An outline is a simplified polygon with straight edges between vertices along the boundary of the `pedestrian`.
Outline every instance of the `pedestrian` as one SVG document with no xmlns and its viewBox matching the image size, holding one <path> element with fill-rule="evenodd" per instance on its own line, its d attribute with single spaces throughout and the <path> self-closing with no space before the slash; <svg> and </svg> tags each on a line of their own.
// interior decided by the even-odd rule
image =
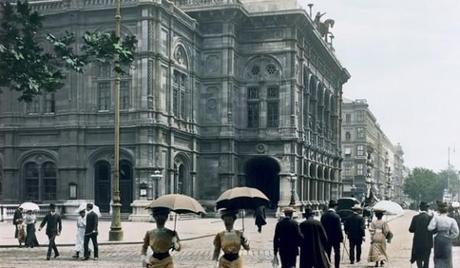
<svg viewBox="0 0 460 268">
<path fill-rule="evenodd" d="M 447 216 L 448 210 L 447 204 L 440 202 L 438 205 L 438 209 L 439 215 L 432 218 L 427 228 L 430 231 L 435 231 L 434 246 L 434 264 L 435 268 L 453 268 L 452 257 L 452 241 L 459 236 L 459 228 L 456 221 L 454 219 Z"/>
<path fill-rule="evenodd" d="M 13 224 L 15 227 L 15 238 L 17 238 L 19 243 L 19 247 L 22 247 L 22 243 L 24 243 L 25 238 L 24 234 L 23 221 L 23 209 L 22 207 L 18 207 L 15 211 L 14 213 L 13 220 Z"/>
<path fill-rule="evenodd" d="M 371 235 L 371 243 L 370 250 L 368 258 L 368 262 L 375 262 L 375 267 L 379 266 L 383 267 L 388 260 L 388 256 L 386 251 L 387 239 L 390 240 L 392 236 L 392 234 L 387 223 L 382 220 L 385 210 L 375 209 L 374 208 L 374 212 L 377 219 L 372 222 L 369 228 Z"/>
<path fill-rule="evenodd" d="M 168 208 L 153 208 L 152 211 L 157 228 L 146 232 L 141 253 L 143 256 L 145 266 L 149 268 L 174 268 L 173 260 L 169 253 L 170 249 L 178 251 L 180 250 L 179 238 L 177 233 L 165 227 L 165 224 L 168 218 L 170 211 Z M 153 255 L 149 257 L 146 256 L 148 247 L 152 248 Z"/>
<path fill-rule="evenodd" d="M 330 260 L 332 261 L 331 256 L 332 248 L 334 248 L 334 260 L 335 268 L 340 268 L 340 245 L 343 241 L 343 237 L 342 228 L 340 217 L 336 212 L 335 209 L 337 206 L 337 202 L 334 200 L 330 200 L 327 211 L 321 216 L 321 223 L 326 233 L 328 240 L 326 247 L 326 251 Z"/>
<path fill-rule="evenodd" d="M 460 228 L 460 213 L 459 209 L 460 207 L 460 203 L 457 201 L 456 201 L 451 204 L 452 208 L 452 212 L 449 216 L 454 219 L 457 223 L 457 224 Z M 460 246 L 460 236 L 458 236 L 453 242 L 453 246 Z"/>
<path fill-rule="evenodd" d="M 39 245 L 35 232 L 36 232 L 35 228 L 36 218 L 35 214 L 30 210 L 26 212 L 26 215 L 24 219 L 24 223 L 26 226 L 26 231 L 25 246 L 28 247 L 32 248 Z"/>
<path fill-rule="evenodd" d="M 413 217 L 410 225 L 409 232 L 414 233 L 412 248 L 412 252 L 410 262 L 412 263 L 416 262 L 418 268 L 429 268 L 429 262 L 431 251 L 432 246 L 433 248 L 433 232 L 429 231 L 427 228 L 432 218 L 428 213 L 429 206 L 426 202 L 422 201 L 419 206 L 420 212 L 419 214 Z"/>
<path fill-rule="evenodd" d="M 77 228 L 74 251 L 75 251 L 75 255 L 71 256 L 75 259 L 78 259 L 80 255 L 84 256 L 84 242 L 86 227 L 86 208 L 79 210 L 79 216 L 77 220 L 76 226 Z M 89 252 L 93 251 L 93 243 L 89 244 Z"/>
<path fill-rule="evenodd" d="M 266 225 L 265 207 L 263 206 L 259 206 L 255 211 L 255 223 L 258 228 L 258 232 L 261 233 L 263 224 L 264 225 Z"/>
<path fill-rule="evenodd" d="M 290 207 L 286 207 L 283 211 L 285 215 L 276 225 L 275 230 L 273 242 L 274 250 L 274 262 L 278 264 L 277 254 L 279 253 L 281 260 L 281 268 L 296 268 L 297 257 L 299 253 L 299 249 L 298 249 L 301 239 L 299 227 L 298 223 L 292 219 L 295 209 Z"/>
<path fill-rule="evenodd" d="M 300 252 L 300 267 L 305 268 L 330 268 L 331 266 L 329 259 L 325 251 L 326 246 L 328 242 L 326 233 L 320 221 L 313 219 L 314 213 L 311 208 L 306 208 L 304 215 L 306 220 L 300 223 L 299 227 L 301 235 Z"/>
<path fill-rule="evenodd" d="M 85 228 L 84 247 L 84 260 L 88 260 L 90 257 L 90 253 L 88 244 L 91 239 L 91 243 L 92 242 L 94 250 L 94 260 L 98 260 L 98 244 L 97 240 L 98 230 L 98 216 L 93 210 L 93 205 L 92 203 L 88 203 L 86 207 L 86 224 Z"/>
<path fill-rule="evenodd" d="M 359 263 L 361 259 L 361 254 L 362 244 L 365 240 L 365 221 L 361 214 L 363 210 L 359 204 L 355 204 L 352 208 L 353 214 L 348 217 L 344 224 L 344 229 L 349 241 L 349 255 L 350 263 L 353 264 L 356 262 Z"/>
<path fill-rule="evenodd" d="M 46 259 L 50 261 L 51 252 L 53 249 L 54 253 L 54 258 L 58 258 L 59 254 L 55 241 L 56 236 L 59 236 L 62 230 L 62 223 L 60 215 L 55 211 L 55 205 L 51 203 L 49 206 L 49 211 L 42 221 L 38 230 L 39 232 L 46 224 L 46 235 L 48 236 L 49 240 L 48 249 Z"/>
<path fill-rule="evenodd" d="M 239 252 L 242 246 L 246 250 L 250 250 L 249 244 L 242 231 L 234 230 L 234 223 L 237 217 L 236 218 L 237 211 L 233 210 L 227 210 L 222 211 L 221 217 L 225 225 L 225 230 L 219 233 L 215 236 L 214 243 L 214 253 L 212 259 L 217 262 L 215 267 L 222 268 L 243 268 L 243 261 L 241 256 L 239 256 Z M 225 254 L 219 258 L 219 256 L 221 249 Z"/>
</svg>

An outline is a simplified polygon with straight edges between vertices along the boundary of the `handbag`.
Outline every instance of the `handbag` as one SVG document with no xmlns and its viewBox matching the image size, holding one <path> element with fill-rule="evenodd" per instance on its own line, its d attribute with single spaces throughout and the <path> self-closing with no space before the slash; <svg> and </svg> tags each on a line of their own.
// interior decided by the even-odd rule
<svg viewBox="0 0 460 268">
<path fill-rule="evenodd" d="M 393 233 L 390 231 L 388 231 L 385 237 L 388 243 L 391 243 L 391 241 L 393 237 Z"/>
</svg>

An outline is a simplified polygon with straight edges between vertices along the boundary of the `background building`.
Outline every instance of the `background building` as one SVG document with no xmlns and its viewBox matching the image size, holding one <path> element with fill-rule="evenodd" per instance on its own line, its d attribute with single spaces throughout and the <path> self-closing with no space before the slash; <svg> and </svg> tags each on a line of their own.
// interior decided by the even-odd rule
<svg viewBox="0 0 460 268">
<path fill-rule="evenodd" d="M 135 34 L 139 40 L 136 60 L 133 67 L 121 81 L 121 203 L 124 214 L 132 213 L 132 206 L 166 193 L 181 193 L 193 196 L 211 207 L 215 199 L 224 190 L 237 185 L 247 185 L 259 188 L 271 198 L 272 208 L 289 205 L 293 188 L 296 205 L 324 202 L 341 194 L 340 169 L 341 164 L 340 131 L 342 86 L 350 77 L 334 55 L 330 45 L 321 36 L 308 14 L 293 1 L 268 1 L 242 0 L 210 1 L 122 0 L 122 34 Z M 71 205 L 81 200 L 93 200 L 105 212 L 109 211 L 111 199 L 111 177 L 113 157 L 113 73 L 110 66 L 93 64 L 84 75 L 69 73 L 65 87 L 54 94 L 43 95 L 30 104 L 18 103 L 14 92 L 4 90 L 0 107 L 0 164 L 3 174 L 1 199 L 8 203 L 30 200 Z M 80 0 L 32 1 L 33 7 L 46 16 L 45 29 L 58 35 L 68 30 L 80 36 L 86 31 L 111 31 L 114 26 L 114 1 Z"/>
<path fill-rule="evenodd" d="M 343 154 L 342 175 L 344 186 L 344 196 L 354 196 L 360 200 L 362 200 L 369 187 L 379 199 L 391 199 L 397 201 L 401 201 L 402 193 L 402 187 L 404 179 L 404 166 L 403 151 L 401 145 L 394 146 L 379 126 L 375 117 L 370 110 L 366 100 L 360 99 L 352 101 L 345 99 L 342 105 L 342 117 L 344 118 L 342 124 L 342 150 Z"/>
</svg>

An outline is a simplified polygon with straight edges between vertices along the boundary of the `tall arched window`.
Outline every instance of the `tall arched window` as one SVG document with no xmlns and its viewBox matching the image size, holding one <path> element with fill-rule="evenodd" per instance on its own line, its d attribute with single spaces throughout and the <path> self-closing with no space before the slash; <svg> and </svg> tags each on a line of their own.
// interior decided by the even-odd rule
<svg viewBox="0 0 460 268">
<path fill-rule="evenodd" d="M 45 200 L 55 200 L 56 198 L 56 191 L 57 187 L 56 182 L 57 172 L 55 164 L 51 162 L 47 162 L 42 165 L 42 170 L 41 168 L 42 173 L 43 183 L 43 194 L 42 199 Z"/>
<path fill-rule="evenodd" d="M 34 163 L 27 163 L 24 168 L 25 170 L 25 199 L 30 200 L 39 200 L 39 168 L 38 164 Z"/>
<path fill-rule="evenodd" d="M 188 105 L 187 104 L 186 91 L 187 79 L 186 75 L 178 71 L 174 71 L 173 82 L 173 113 L 175 117 L 183 119 L 186 119 Z"/>
</svg>

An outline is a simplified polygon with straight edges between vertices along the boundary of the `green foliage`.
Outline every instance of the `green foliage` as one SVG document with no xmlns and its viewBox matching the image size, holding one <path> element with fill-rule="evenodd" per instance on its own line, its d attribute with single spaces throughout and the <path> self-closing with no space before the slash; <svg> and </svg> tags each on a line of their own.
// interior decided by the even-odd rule
<svg viewBox="0 0 460 268">
<path fill-rule="evenodd" d="M 82 73 L 86 65 L 93 62 L 114 62 L 114 72 L 121 74 L 126 73 L 120 66 L 128 66 L 133 62 L 137 39 L 133 36 L 126 36 L 122 41 L 113 33 L 88 32 L 82 37 L 83 44 L 78 55 L 73 49 L 75 38 L 74 33 L 66 32 L 63 36 L 57 37 L 52 34 L 41 35 L 43 17 L 32 11 L 27 1 L 17 1 L 16 5 L 12 5 L 8 2 L 0 4 L 1 11 L 0 24 L 0 87 L 6 87 L 21 93 L 19 100 L 29 102 L 36 96 L 48 92 L 53 92 L 62 87 L 65 76 L 62 70 L 67 69 Z M 46 39 L 51 47 L 47 52 L 40 41 Z"/>
<path fill-rule="evenodd" d="M 438 190 L 439 184 L 439 177 L 436 173 L 431 170 L 423 168 L 415 168 L 411 173 L 406 179 L 404 185 L 404 191 L 408 196 L 414 200 L 433 201 L 439 198 L 439 194 Z M 442 195 L 442 189 L 441 192 Z"/>
</svg>

